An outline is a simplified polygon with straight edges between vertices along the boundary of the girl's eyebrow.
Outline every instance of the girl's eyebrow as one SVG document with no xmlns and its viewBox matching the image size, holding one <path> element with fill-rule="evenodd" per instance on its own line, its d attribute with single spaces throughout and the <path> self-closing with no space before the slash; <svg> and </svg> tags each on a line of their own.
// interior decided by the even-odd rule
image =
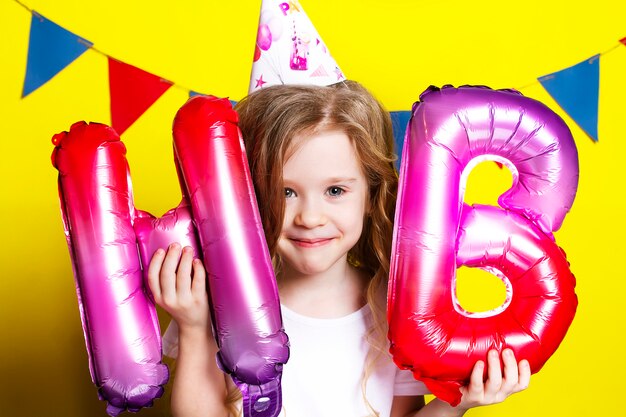
<svg viewBox="0 0 626 417">
<path fill-rule="evenodd" d="M 357 181 L 357 179 L 352 177 L 332 177 L 327 180 L 327 181 L 333 183 L 353 183 Z"/>
<path fill-rule="evenodd" d="M 326 184 L 352 184 L 357 182 L 357 178 L 351 177 L 328 177 L 330 178 L 325 178 L 321 181 Z M 291 179 L 283 177 L 283 184 L 286 186 L 292 186 L 298 183 L 298 179 Z"/>
</svg>

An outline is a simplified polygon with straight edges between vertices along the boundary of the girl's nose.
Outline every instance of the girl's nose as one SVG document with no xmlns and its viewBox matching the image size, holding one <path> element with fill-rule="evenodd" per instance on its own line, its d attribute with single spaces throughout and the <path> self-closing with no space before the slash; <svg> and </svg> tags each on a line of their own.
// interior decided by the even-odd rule
<svg viewBox="0 0 626 417">
<path fill-rule="evenodd" d="M 299 208 L 298 212 L 295 217 L 294 221 L 296 225 L 308 228 L 312 228 L 324 225 L 327 220 L 327 218 L 323 210 L 319 205 L 309 201 L 310 202 L 304 202 Z"/>
</svg>

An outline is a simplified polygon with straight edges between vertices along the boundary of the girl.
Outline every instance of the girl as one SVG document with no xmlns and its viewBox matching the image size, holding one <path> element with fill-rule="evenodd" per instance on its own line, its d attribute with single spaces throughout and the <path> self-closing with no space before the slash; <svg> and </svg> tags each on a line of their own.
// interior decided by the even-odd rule
<svg viewBox="0 0 626 417">
<path fill-rule="evenodd" d="M 263 89 L 245 98 L 237 106 L 262 220 L 278 283 L 285 329 L 290 339 L 290 359 L 284 368 L 282 381 L 284 413 L 293 417 L 352 416 L 462 416 L 469 408 L 501 402 L 511 394 L 525 389 L 530 380 L 530 367 L 525 359 L 518 364 L 510 349 L 502 354 L 503 370 L 497 351 L 489 352 L 486 365 L 480 361 L 475 365 L 469 385 L 462 389 L 463 397 L 457 408 L 435 398 L 425 405 L 426 388 L 407 371 L 398 371 L 387 352 L 385 304 L 397 179 L 394 168 L 393 137 L 388 112 L 358 83 L 346 82 L 328 87 L 300 86 L 276 86 Z M 168 249 L 156 251 L 149 268 L 149 283 L 156 302 L 170 314 L 177 326 L 170 326 L 164 337 L 165 354 L 178 355 L 172 394 L 172 409 L 175 416 L 227 416 L 234 413 L 237 389 L 217 367 L 215 359 L 217 348 L 211 333 L 204 269 L 200 261 L 192 258 L 192 250 L 173 243 Z M 483 382 L 483 371 L 486 366 L 488 379 Z"/>
</svg>

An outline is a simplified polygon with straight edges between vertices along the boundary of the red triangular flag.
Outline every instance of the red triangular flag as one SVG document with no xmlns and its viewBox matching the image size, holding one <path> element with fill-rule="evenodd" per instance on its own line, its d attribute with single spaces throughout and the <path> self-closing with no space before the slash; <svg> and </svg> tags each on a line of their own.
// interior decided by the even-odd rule
<svg viewBox="0 0 626 417">
<path fill-rule="evenodd" d="M 626 45 L 626 37 L 625 37 L 621 39 L 620 38 L 620 42 L 625 45 Z"/>
<path fill-rule="evenodd" d="M 109 70 L 109 80 L 112 126 L 120 135 L 138 119 L 160 96 L 172 86 L 171 82 L 130 65 L 112 58 L 108 56 Z"/>
</svg>

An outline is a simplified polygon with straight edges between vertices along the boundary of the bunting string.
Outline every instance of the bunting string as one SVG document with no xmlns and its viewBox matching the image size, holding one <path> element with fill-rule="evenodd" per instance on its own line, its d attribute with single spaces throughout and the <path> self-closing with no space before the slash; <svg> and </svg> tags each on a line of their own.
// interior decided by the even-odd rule
<svg viewBox="0 0 626 417">
<path fill-rule="evenodd" d="M 180 84 L 163 78 L 119 60 L 96 48 L 93 43 L 67 30 L 56 23 L 49 20 L 26 5 L 19 0 L 13 0 L 32 15 L 29 40 L 28 55 L 22 98 L 31 94 L 51 79 L 88 50 L 93 51 L 106 57 L 108 61 L 112 127 L 121 135 L 172 86 L 187 91 L 190 97 L 199 93 Z M 600 65 L 601 57 L 626 45 L 626 36 L 615 45 L 603 52 L 592 56 L 583 61 L 564 69 L 540 77 L 518 89 L 523 90 L 539 82 L 553 99 L 594 142 L 598 142 L 598 112 Z M 401 149 L 404 139 L 404 132 L 410 118 L 410 111 L 391 111 L 391 115 L 397 149 Z"/>
<path fill-rule="evenodd" d="M 125 131 L 172 86 L 176 87 L 185 91 L 191 96 L 198 93 L 186 87 L 163 78 L 117 59 L 95 47 L 92 42 L 69 31 L 30 8 L 19 0 L 13 0 L 32 15 L 31 22 L 27 63 L 22 98 L 24 98 L 42 86 L 88 50 L 95 52 L 107 58 L 109 70 L 109 82 L 111 121 L 111 125 L 120 135 Z"/>
</svg>

